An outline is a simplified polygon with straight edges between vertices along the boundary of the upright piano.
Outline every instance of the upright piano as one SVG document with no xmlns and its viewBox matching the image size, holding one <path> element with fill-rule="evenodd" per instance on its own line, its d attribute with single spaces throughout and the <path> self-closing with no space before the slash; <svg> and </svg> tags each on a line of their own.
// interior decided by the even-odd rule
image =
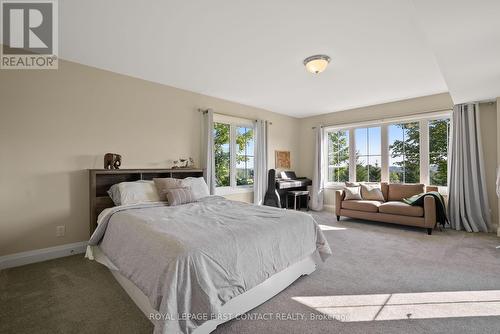
<svg viewBox="0 0 500 334">
<path fill-rule="evenodd" d="M 286 207 L 286 202 L 287 198 L 286 193 L 287 191 L 298 190 L 307 190 L 307 186 L 312 185 L 312 180 L 304 177 L 297 177 L 294 171 L 283 171 L 276 175 L 276 171 L 274 169 L 270 169 L 268 175 L 268 188 L 265 197 L 264 201 L 264 205 L 279 207 L 283 208 Z"/>
</svg>

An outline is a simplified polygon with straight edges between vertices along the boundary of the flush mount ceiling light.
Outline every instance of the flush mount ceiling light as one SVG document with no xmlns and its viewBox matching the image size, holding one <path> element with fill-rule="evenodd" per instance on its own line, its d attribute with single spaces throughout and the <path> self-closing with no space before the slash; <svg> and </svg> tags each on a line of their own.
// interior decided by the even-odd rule
<svg viewBox="0 0 500 334">
<path fill-rule="evenodd" d="M 329 56 L 325 55 L 312 55 L 314 56 L 307 57 L 303 62 L 307 70 L 312 73 L 318 74 L 324 71 L 326 68 L 331 59 Z"/>
</svg>

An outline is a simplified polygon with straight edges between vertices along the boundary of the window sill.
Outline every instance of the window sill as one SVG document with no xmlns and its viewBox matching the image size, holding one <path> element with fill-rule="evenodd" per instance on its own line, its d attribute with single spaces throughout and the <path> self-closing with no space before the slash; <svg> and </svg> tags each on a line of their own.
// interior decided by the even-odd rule
<svg viewBox="0 0 500 334">
<path fill-rule="evenodd" d="M 324 185 L 324 189 L 335 190 L 340 190 L 344 189 L 345 185 L 345 183 L 328 183 Z"/>
<path fill-rule="evenodd" d="M 218 195 L 222 196 L 226 195 L 235 194 L 250 193 L 254 191 L 254 190 L 253 186 L 241 186 L 237 187 L 219 187 L 215 189 L 215 194 Z"/>
</svg>

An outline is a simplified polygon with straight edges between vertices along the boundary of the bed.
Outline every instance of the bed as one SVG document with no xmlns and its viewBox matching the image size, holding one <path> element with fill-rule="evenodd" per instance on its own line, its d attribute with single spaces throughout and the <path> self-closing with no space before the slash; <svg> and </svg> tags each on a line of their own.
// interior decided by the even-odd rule
<svg viewBox="0 0 500 334">
<path fill-rule="evenodd" d="M 331 253 L 329 246 L 320 228 L 311 216 L 305 213 L 232 201 L 218 196 L 208 196 L 191 203 L 174 206 L 169 206 L 161 202 L 114 206 L 104 209 L 99 216 L 97 227 L 90 238 L 86 256 L 108 267 L 121 285 L 146 316 L 154 323 L 154 333 L 210 333 L 220 324 L 252 309 L 277 294 L 301 276 L 312 273 L 318 264 L 327 259 Z"/>
</svg>

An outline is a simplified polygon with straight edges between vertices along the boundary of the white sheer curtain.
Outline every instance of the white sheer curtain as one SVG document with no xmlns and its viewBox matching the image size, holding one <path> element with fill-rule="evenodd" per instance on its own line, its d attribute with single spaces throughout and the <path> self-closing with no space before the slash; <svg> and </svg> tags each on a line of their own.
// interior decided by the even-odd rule
<svg viewBox="0 0 500 334">
<path fill-rule="evenodd" d="M 469 232 L 488 232 L 491 225 L 484 167 L 479 118 L 479 104 L 462 104 L 454 106 L 453 117 L 453 124 L 450 161 L 449 198 L 448 214 L 452 228 L 459 230 L 464 229 Z"/>
<path fill-rule="evenodd" d="M 317 126 L 314 130 L 315 149 L 314 156 L 314 165 L 312 185 L 311 189 L 310 198 L 310 208 L 315 211 L 319 211 L 323 210 L 323 188 L 324 182 L 323 177 L 323 156 L 324 130 L 322 126 Z"/>
<path fill-rule="evenodd" d="M 255 147 L 254 170 L 254 204 L 262 205 L 266 191 L 267 187 L 268 165 L 267 161 L 268 153 L 268 122 L 264 120 L 257 120 L 255 124 Z"/>
<path fill-rule="evenodd" d="M 214 146 L 213 127 L 214 129 L 213 114 L 213 109 L 209 109 L 203 112 L 202 129 L 202 162 L 203 166 L 205 175 L 205 179 L 209 189 L 211 195 L 215 194 L 215 165 Z"/>
</svg>

